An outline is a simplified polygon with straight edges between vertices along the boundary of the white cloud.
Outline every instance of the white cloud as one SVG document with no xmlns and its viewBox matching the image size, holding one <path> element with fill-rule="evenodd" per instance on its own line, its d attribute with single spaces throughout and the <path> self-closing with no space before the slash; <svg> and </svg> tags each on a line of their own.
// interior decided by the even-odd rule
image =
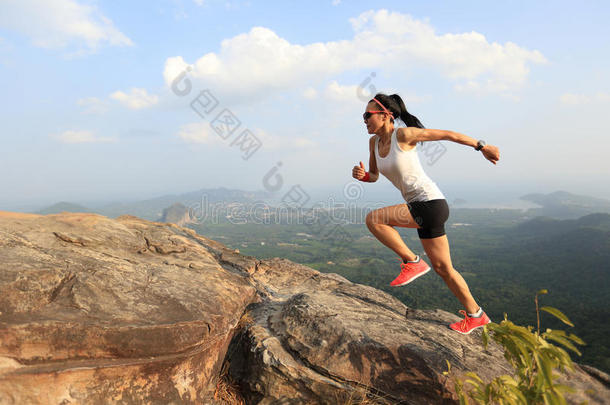
<svg viewBox="0 0 610 405">
<path fill-rule="evenodd" d="M 282 135 L 272 134 L 267 131 L 260 129 L 256 129 L 252 131 L 262 144 L 265 150 L 283 150 L 281 151 L 291 150 L 296 147 L 301 149 L 306 148 L 315 148 L 319 144 L 308 137 L 300 136 L 298 132 L 294 132 L 287 135 L 281 130 L 273 131 L 276 133 L 282 133 Z"/>
<path fill-rule="evenodd" d="M 355 106 L 359 109 L 363 107 L 363 103 L 371 99 L 374 95 L 368 91 L 364 91 L 361 87 L 361 85 L 343 85 L 334 80 L 325 87 L 322 93 L 324 97 L 324 101 L 329 101 L 331 106 L 334 106 L 348 104 Z M 415 103 L 422 103 L 430 100 L 431 96 L 420 96 L 412 93 L 402 92 L 401 97 L 406 104 L 411 105 Z M 373 90 L 376 90 L 373 86 Z"/>
<path fill-rule="evenodd" d="M 236 137 L 235 133 L 230 139 L 224 139 L 217 134 L 211 127 L 209 122 L 196 122 L 186 124 L 181 126 L 175 135 L 187 143 L 208 145 L 209 147 L 216 146 L 229 149 L 236 146 L 230 144 Z M 306 137 L 300 136 L 282 136 L 272 135 L 267 131 L 260 129 L 249 129 L 252 133 L 261 143 L 265 150 L 274 150 L 297 147 L 304 148 L 316 147 L 318 144 L 314 141 Z"/>
<path fill-rule="evenodd" d="M 84 112 L 88 114 L 102 114 L 108 111 L 108 103 L 95 97 L 87 97 L 77 100 L 77 105 L 84 107 Z"/>
<path fill-rule="evenodd" d="M 102 44 L 117 46 L 133 45 L 132 41 L 115 27 L 110 19 L 105 16 L 93 5 L 80 4 L 75 0 L 47 0 L 43 1 L 29 0 L 3 0 L 0 16 L 0 27 L 17 31 L 29 36 L 35 46 L 46 48 L 64 48 L 71 44 L 81 47 L 83 43 L 88 51 L 94 51 Z"/>
<path fill-rule="evenodd" d="M 308 138 L 300 137 L 298 137 L 294 139 L 294 146 L 301 148 L 317 147 L 318 143 Z"/>
<path fill-rule="evenodd" d="M 582 94 L 564 93 L 566 94 L 561 95 L 560 98 L 560 102 L 566 104 L 570 104 L 574 105 L 583 104 L 589 103 L 591 101 L 589 97 Z"/>
<path fill-rule="evenodd" d="M 74 143 L 98 143 L 115 142 L 116 140 L 112 138 L 104 137 L 96 137 L 94 133 L 90 131 L 84 130 L 69 130 L 59 134 L 52 135 L 54 138 L 63 143 L 73 144 Z"/>
<path fill-rule="evenodd" d="M 447 78 L 458 82 L 465 81 L 495 92 L 502 92 L 521 85 L 525 82 L 529 73 L 528 63 L 545 63 L 546 59 L 540 52 L 528 50 L 508 41 L 503 45 L 496 43 L 489 43 L 483 34 L 475 32 L 439 35 L 427 21 L 419 21 L 410 16 L 381 10 L 377 12 L 371 11 L 363 13 L 357 18 L 351 20 L 352 26 L 356 32 L 355 40 L 367 48 L 374 49 L 381 46 L 380 55 L 390 61 L 421 65 L 434 68 Z"/>
<path fill-rule="evenodd" d="M 244 97 L 292 88 L 303 85 L 306 80 L 323 77 L 329 73 L 339 73 L 344 69 L 339 50 L 334 57 L 332 46 L 320 43 L 303 46 L 293 45 L 270 30 L 262 27 L 254 27 L 250 32 L 222 41 L 220 54 L 208 53 L 196 61 L 191 72 L 192 77 L 204 84 L 211 84 L 215 90 L 238 94 Z M 169 85 L 189 65 L 179 56 L 166 59 L 164 75 L 166 81 Z"/>
<path fill-rule="evenodd" d="M 110 98 L 114 99 L 131 109 L 141 109 L 150 107 L 158 103 L 159 99 L 158 95 L 152 95 L 148 94 L 146 90 L 137 88 L 132 88 L 129 94 L 122 91 L 116 91 L 110 95 Z"/>
<path fill-rule="evenodd" d="M 183 140 L 189 143 L 211 144 L 215 143 L 218 144 L 219 136 L 213 132 L 208 122 L 200 122 L 196 123 L 191 123 L 182 125 L 176 135 Z"/>
<path fill-rule="evenodd" d="M 307 99 L 313 100 L 313 99 L 317 98 L 318 94 L 317 90 L 312 87 L 307 87 L 302 93 L 303 97 L 304 97 Z"/>
<path fill-rule="evenodd" d="M 250 31 L 222 41 L 218 53 L 212 52 L 205 54 L 190 65 L 180 56 L 171 57 L 166 60 L 163 77 L 168 85 L 188 67 L 192 68 L 188 76 L 200 85 L 242 98 L 251 97 L 262 97 L 274 91 L 301 88 L 327 80 L 337 74 L 358 69 L 381 68 L 405 73 L 405 67 L 427 69 L 432 69 L 465 90 L 473 88 L 496 92 L 506 92 L 522 86 L 528 78 L 530 64 L 547 62 L 541 52 L 528 50 L 510 42 L 504 44 L 490 43 L 482 34 L 475 32 L 451 34 L 437 34 L 434 28 L 426 21 L 417 20 L 408 15 L 381 10 L 365 12 L 350 21 L 354 31 L 354 37 L 350 40 L 311 43 L 303 45 L 293 44 L 266 27 L 253 27 Z"/>
<path fill-rule="evenodd" d="M 602 92 L 599 92 L 593 95 L 578 94 L 572 93 L 566 93 L 560 96 L 560 102 L 564 104 L 577 105 L 587 104 L 592 103 L 602 103 L 610 101 L 610 94 Z"/>
<path fill-rule="evenodd" d="M 331 81 L 325 89 L 324 93 L 325 97 L 334 101 L 343 102 L 354 102 L 361 106 L 362 102 L 357 98 L 358 91 L 357 93 L 358 87 L 357 85 L 341 85 L 336 81 Z"/>
</svg>

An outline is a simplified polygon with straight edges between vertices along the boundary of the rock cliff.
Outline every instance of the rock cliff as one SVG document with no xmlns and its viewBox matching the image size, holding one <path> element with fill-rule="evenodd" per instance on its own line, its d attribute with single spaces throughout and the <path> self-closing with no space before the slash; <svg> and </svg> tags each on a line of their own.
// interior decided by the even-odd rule
<svg viewBox="0 0 610 405">
<path fill-rule="evenodd" d="M 180 226 L 184 226 L 187 224 L 194 222 L 191 216 L 191 210 L 182 204 L 178 203 L 174 203 L 169 207 L 164 209 L 161 216 L 159 220 L 161 222 L 173 223 Z"/>
<path fill-rule="evenodd" d="M 459 318 L 442 311 L 425 311 L 408 308 L 385 292 L 351 282 L 336 274 L 325 274 L 284 259 L 256 260 L 174 224 L 151 222 L 127 215 L 113 220 L 100 215 L 63 213 L 51 215 L 20 214 L 0 211 L 0 404 L 75 404 L 130 403 L 175 404 L 183 403 L 220 404 L 219 386 L 233 385 L 248 404 L 357 403 L 357 399 L 368 398 L 369 403 L 390 404 L 432 404 L 455 403 L 451 382 L 442 374 L 449 359 L 456 375 L 472 370 L 487 378 L 510 371 L 496 345 L 482 350 L 479 331 L 465 337 L 449 330 L 447 324 Z M 570 400 L 576 402 L 602 403 L 610 397 L 607 376 L 595 370 L 589 373 L 580 368 L 565 381 L 579 390 Z"/>
</svg>

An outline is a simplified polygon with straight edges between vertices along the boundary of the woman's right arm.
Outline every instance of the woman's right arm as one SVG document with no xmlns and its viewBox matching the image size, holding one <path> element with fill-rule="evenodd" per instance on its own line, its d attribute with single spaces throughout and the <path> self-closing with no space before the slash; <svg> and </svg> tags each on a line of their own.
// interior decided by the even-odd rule
<svg viewBox="0 0 610 405">
<path fill-rule="evenodd" d="M 369 162 L 369 182 L 376 182 L 379 177 L 379 172 L 376 164 L 375 151 L 375 139 L 376 135 L 373 135 L 369 140 L 370 157 Z"/>
</svg>

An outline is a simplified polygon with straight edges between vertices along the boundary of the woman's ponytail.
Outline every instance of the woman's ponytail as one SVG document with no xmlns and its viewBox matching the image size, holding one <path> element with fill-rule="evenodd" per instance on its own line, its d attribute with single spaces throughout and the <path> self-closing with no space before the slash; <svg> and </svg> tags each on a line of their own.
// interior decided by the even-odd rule
<svg viewBox="0 0 610 405">
<path fill-rule="evenodd" d="M 397 104 L 399 112 L 399 117 L 408 127 L 412 127 L 425 128 L 418 118 L 408 112 L 404 103 L 400 96 L 397 94 L 393 94 L 388 97 L 392 100 Z"/>
<path fill-rule="evenodd" d="M 389 96 L 382 93 L 377 93 L 374 98 L 380 102 L 384 107 L 392 113 L 394 119 L 399 118 L 409 127 L 425 128 L 419 120 L 418 118 L 408 112 L 403 101 L 399 95 L 395 94 Z"/>
</svg>

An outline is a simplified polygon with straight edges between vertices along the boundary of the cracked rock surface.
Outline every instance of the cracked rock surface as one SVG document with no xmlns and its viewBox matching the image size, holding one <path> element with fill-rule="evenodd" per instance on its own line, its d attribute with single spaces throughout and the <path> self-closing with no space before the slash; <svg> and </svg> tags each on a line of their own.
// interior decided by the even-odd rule
<svg viewBox="0 0 610 405">
<path fill-rule="evenodd" d="M 343 404 L 367 397 L 371 403 L 439 404 L 456 402 L 451 384 L 443 374 L 448 359 L 456 376 L 472 370 L 487 379 L 510 372 L 498 347 L 492 345 L 484 351 L 480 343 L 480 331 L 465 337 L 449 330 L 447 324 L 459 318 L 443 311 L 411 310 L 385 292 L 279 258 L 260 260 L 239 254 L 219 243 L 172 224 L 151 222 L 127 215 L 113 220 L 96 214 L 33 215 L 0 211 L 0 404 L 79 404 L 86 403 L 217 404 L 213 394 L 223 368 L 249 404 Z M 607 375 L 593 369 L 587 373 L 579 368 L 565 382 L 580 389 L 571 400 L 602 404 L 610 395 Z"/>
</svg>

